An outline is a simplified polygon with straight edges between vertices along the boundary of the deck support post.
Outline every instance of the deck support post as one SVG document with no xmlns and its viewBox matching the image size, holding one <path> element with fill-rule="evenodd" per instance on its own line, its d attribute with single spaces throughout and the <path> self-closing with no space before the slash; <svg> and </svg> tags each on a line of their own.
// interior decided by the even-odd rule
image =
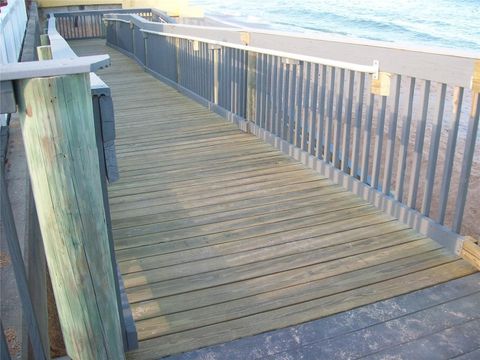
<svg viewBox="0 0 480 360">
<path fill-rule="evenodd" d="M 50 40 L 48 34 L 41 34 L 40 37 L 40 44 L 41 46 L 45 46 L 50 45 Z"/>
<path fill-rule="evenodd" d="M 248 53 L 247 66 L 247 85 L 246 112 L 247 120 L 255 123 L 256 109 L 256 81 L 257 71 L 256 67 L 257 59 L 257 53 L 249 51 Z"/>
<path fill-rule="evenodd" d="M 49 270 L 68 356 L 74 359 L 124 359 L 122 338 L 108 238 L 99 167 L 88 72 L 76 74 L 17 80 L 15 84 L 22 132 L 33 191 Z"/>
</svg>

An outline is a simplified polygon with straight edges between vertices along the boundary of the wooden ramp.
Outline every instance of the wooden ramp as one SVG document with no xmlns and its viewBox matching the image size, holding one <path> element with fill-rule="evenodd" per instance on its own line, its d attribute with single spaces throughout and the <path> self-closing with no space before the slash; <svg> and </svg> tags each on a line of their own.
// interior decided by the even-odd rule
<svg viewBox="0 0 480 360">
<path fill-rule="evenodd" d="M 464 261 L 447 253 L 435 242 L 416 233 L 353 195 L 285 156 L 252 135 L 244 133 L 220 117 L 147 74 L 129 58 L 95 40 L 84 40 L 70 43 L 79 55 L 109 53 L 112 58 L 112 67 L 98 73 L 112 89 L 117 121 L 117 150 L 121 179 L 109 188 L 116 252 L 139 335 L 140 349 L 129 354 L 129 359 L 152 359 L 297 324 L 354 308 L 473 273 L 475 269 Z"/>
</svg>

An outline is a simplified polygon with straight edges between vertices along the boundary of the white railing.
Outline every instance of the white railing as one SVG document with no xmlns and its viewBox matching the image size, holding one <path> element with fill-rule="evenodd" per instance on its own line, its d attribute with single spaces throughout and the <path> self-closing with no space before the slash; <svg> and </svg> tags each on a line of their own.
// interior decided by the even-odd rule
<svg viewBox="0 0 480 360">
<path fill-rule="evenodd" d="M 3 64 L 8 63 L 17 62 L 19 57 L 25 30 L 27 21 L 26 7 L 24 0 L 10 0 L 7 6 L 1 8 L 0 19 L 0 32 L 1 36 L 0 49 L 0 62 Z"/>
<path fill-rule="evenodd" d="M 8 5 L 1 8 L 0 19 L 0 63 L 3 64 L 17 62 L 20 54 L 27 21 L 26 7 L 24 0 L 9 0 Z M 6 126 L 7 115 L 0 115 L 0 126 Z"/>
</svg>

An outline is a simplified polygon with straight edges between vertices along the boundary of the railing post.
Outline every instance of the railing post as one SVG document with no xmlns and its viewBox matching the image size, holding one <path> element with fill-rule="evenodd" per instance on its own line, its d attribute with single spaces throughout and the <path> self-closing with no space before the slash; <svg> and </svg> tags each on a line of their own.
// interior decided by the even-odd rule
<svg viewBox="0 0 480 360">
<path fill-rule="evenodd" d="M 475 149 L 476 139 L 477 136 L 480 118 L 480 92 L 475 92 L 475 87 L 472 93 L 472 103 L 468 126 L 467 137 L 465 143 L 465 148 L 462 163 L 458 193 L 456 201 L 452 230 L 457 233 L 460 233 L 467 196 L 469 188 L 469 184 Z"/>
<path fill-rule="evenodd" d="M 249 51 L 248 53 L 247 66 L 247 87 L 246 110 L 247 121 L 255 122 L 256 110 L 256 81 L 257 71 L 256 67 L 257 59 L 257 53 Z"/>
<path fill-rule="evenodd" d="M 40 37 L 40 44 L 41 46 L 45 46 L 50 45 L 50 43 L 49 36 L 46 34 L 41 34 Z"/>
<path fill-rule="evenodd" d="M 175 55 L 176 73 L 176 83 L 179 84 L 180 82 L 181 73 L 180 72 L 180 40 L 179 38 L 175 38 Z"/>
<path fill-rule="evenodd" d="M 130 22 L 129 27 L 131 31 L 132 45 L 132 54 L 134 57 L 135 59 L 136 55 L 135 37 L 135 26 L 133 22 Z"/>
<path fill-rule="evenodd" d="M 142 32 L 142 35 L 144 43 L 144 64 L 145 68 L 148 68 L 148 33 L 144 32 Z"/>
<path fill-rule="evenodd" d="M 17 80 L 16 86 L 21 126 L 29 170 L 41 231 L 61 325 L 68 354 L 73 359 L 124 359 L 123 347 L 113 273 L 113 266 L 110 257 L 105 211 L 103 202 L 88 73 L 83 73 Z"/>
<path fill-rule="evenodd" d="M 216 45 L 209 45 L 209 49 L 213 51 L 213 95 L 214 103 L 218 105 L 219 101 L 219 68 L 220 64 L 219 57 L 219 52 L 221 48 L 220 46 Z"/>
</svg>

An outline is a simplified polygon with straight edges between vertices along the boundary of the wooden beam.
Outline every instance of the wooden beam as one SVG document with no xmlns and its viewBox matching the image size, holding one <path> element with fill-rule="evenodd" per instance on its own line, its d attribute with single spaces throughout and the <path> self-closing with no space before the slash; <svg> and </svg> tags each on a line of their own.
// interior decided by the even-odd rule
<svg viewBox="0 0 480 360">
<path fill-rule="evenodd" d="M 49 269 L 68 355 L 75 359 L 124 359 L 122 339 L 115 290 L 101 186 L 88 72 L 83 74 L 67 75 L 19 80 L 16 85 L 20 119 L 32 186 Z"/>
<path fill-rule="evenodd" d="M 377 80 L 372 78 L 371 89 L 371 93 L 376 95 L 385 96 L 389 96 L 390 94 L 391 78 L 391 74 L 389 73 L 384 72 L 380 72 Z"/>
<path fill-rule="evenodd" d="M 480 270 L 480 245 L 478 240 L 473 238 L 474 237 L 466 236 L 464 241 L 460 255 L 478 269 Z"/>
<path fill-rule="evenodd" d="M 480 60 L 477 60 L 474 65 L 474 69 L 472 79 L 472 83 L 471 87 L 473 92 L 476 93 L 480 93 Z"/>
<path fill-rule="evenodd" d="M 50 45 L 50 40 L 48 34 L 41 34 L 40 37 L 40 44 L 41 46 L 45 46 Z"/>
</svg>

